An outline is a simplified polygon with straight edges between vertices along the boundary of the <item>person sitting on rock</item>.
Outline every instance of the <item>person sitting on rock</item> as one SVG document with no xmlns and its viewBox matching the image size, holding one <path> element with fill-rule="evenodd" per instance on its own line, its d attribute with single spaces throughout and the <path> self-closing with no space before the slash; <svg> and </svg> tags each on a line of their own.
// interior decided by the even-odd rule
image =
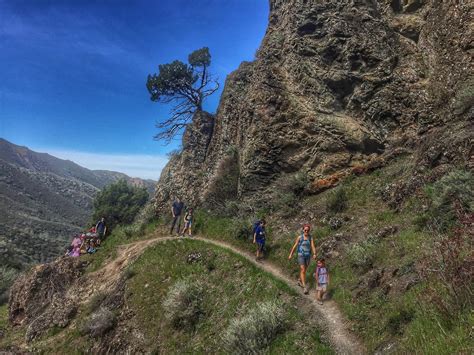
<svg viewBox="0 0 474 355">
<path fill-rule="evenodd" d="M 288 258 L 290 261 L 296 249 L 298 254 L 298 263 L 300 267 L 300 272 L 299 276 L 298 285 L 304 289 L 304 293 L 307 294 L 309 293 L 309 288 L 306 284 L 306 272 L 309 266 L 311 259 L 311 252 L 313 255 L 313 259 L 316 259 L 316 250 L 313 238 L 310 234 L 311 227 L 309 224 L 305 224 L 302 231 L 301 235 L 297 236 Z"/>
<path fill-rule="evenodd" d="M 83 244 L 83 242 L 79 235 L 75 235 L 75 236 L 72 242 L 71 243 L 71 247 L 68 255 L 74 257 L 79 257 L 81 253 L 81 248 Z"/>
<path fill-rule="evenodd" d="M 86 251 L 88 254 L 92 254 L 96 252 L 97 251 L 96 246 L 96 244 L 94 240 L 93 239 L 89 239 L 88 246 L 86 250 Z"/>
</svg>

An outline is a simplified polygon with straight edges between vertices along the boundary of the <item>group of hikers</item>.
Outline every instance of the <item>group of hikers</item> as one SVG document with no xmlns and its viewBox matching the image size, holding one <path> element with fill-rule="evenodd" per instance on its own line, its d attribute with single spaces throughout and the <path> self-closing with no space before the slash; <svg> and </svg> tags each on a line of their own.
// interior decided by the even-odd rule
<svg viewBox="0 0 474 355">
<path fill-rule="evenodd" d="M 171 207 L 172 217 L 173 217 L 170 232 L 172 234 L 176 226 L 176 234 L 179 236 L 183 236 L 187 231 L 189 237 L 192 237 L 193 208 L 186 208 L 183 202 L 178 198 L 176 198 Z M 184 211 L 184 227 L 181 231 L 181 219 Z"/>
<path fill-rule="evenodd" d="M 309 288 L 306 281 L 306 274 L 312 259 L 317 260 L 317 255 L 314 240 L 310 234 L 311 226 L 308 224 L 304 224 L 301 234 L 297 236 L 289 254 L 288 259 L 291 260 L 296 250 L 297 256 L 297 261 L 300 268 L 298 284 L 303 290 L 305 294 L 309 294 Z M 327 268 L 325 264 L 325 259 L 322 258 L 317 261 L 317 266 L 314 274 L 316 281 L 316 298 L 319 304 L 323 304 L 323 298 L 327 290 L 329 282 L 329 276 Z M 253 243 L 257 245 L 256 257 L 256 261 L 260 261 L 264 257 L 266 238 L 265 226 L 267 222 L 263 219 L 254 223 L 253 234 Z"/>
<path fill-rule="evenodd" d="M 68 247 L 65 256 L 78 257 L 84 254 L 92 254 L 96 252 L 101 243 L 104 239 L 107 231 L 107 228 L 105 222 L 105 218 L 102 217 L 95 225 L 85 232 L 74 235 L 73 239 L 71 243 Z"/>
<path fill-rule="evenodd" d="M 300 269 L 298 282 L 298 286 L 300 286 L 305 294 L 309 294 L 309 287 L 306 281 L 306 274 L 312 259 L 317 260 L 317 264 L 314 275 L 316 283 L 316 300 L 321 306 L 323 303 L 323 298 L 327 290 L 329 283 L 329 275 L 324 258 L 317 259 L 316 249 L 314 240 L 310 234 L 311 228 L 311 224 L 304 224 L 301 233 L 297 236 L 287 259 L 291 260 L 296 251 L 297 257 L 297 261 Z M 186 209 L 184 203 L 176 197 L 171 207 L 172 216 L 172 220 L 170 232 L 172 234 L 176 227 L 176 235 L 183 237 L 187 231 L 190 238 L 192 235 L 193 208 Z M 264 258 L 265 248 L 265 244 L 267 239 L 265 227 L 267 222 L 263 219 L 255 222 L 253 226 L 253 243 L 257 245 L 256 256 L 256 261 L 260 262 Z M 184 213 L 184 227 L 181 231 L 181 218 Z"/>
</svg>

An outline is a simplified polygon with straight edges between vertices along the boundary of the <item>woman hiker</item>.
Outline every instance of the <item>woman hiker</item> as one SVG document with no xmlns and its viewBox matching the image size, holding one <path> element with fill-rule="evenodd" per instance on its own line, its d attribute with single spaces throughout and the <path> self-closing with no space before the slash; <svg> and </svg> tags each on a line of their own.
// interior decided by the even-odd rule
<svg viewBox="0 0 474 355">
<path fill-rule="evenodd" d="M 298 254 L 298 263 L 300 267 L 300 272 L 299 276 L 298 285 L 304 289 L 304 293 L 308 295 L 309 288 L 306 284 L 306 272 L 311 260 L 311 253 L 314 260 L 316 257 L 316 250 L 313 238 L 309 233 L 312 227 L 308 224 L 304 224 L 301 235 L 297 236 L 288 258 L 290 261 L 296 249 Z"/>
</svg>

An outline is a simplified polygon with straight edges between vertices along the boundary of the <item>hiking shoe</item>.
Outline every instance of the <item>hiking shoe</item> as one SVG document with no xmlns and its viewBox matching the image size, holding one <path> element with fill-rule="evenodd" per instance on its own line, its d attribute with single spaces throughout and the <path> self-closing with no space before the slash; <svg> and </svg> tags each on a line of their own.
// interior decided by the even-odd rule
<svg viewBox="0 0 474 355">
<path fill-rule="evenodd" d="M 318 301 L 319 306 L 320 305 L 323 305 L 323 302 L 322 301 Z"/>
<path fill-rule="evenodd" d="M 303 288 L 303 285 L 299 279 L 297 282 L 297 284 L 298 286 L 302 288 Z"/>
<path fill-rule="evenodd" d="M 307 285 L 305 288 L 304 286 L 304 294 L 308 294 L 309 293 L 309 289 Z"/>
</svg>

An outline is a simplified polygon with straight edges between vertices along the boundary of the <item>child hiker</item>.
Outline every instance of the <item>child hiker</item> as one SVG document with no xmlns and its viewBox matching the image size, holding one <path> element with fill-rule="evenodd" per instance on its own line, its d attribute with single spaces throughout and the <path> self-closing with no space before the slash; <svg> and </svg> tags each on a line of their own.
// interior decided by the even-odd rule
<svg viewBox="0 0 474 355">
<path fill-rule="evenodd" d="M 193 208 L 189 208 L 185 215 L 184 220 L 184 227 L 182 231 L 181 236 L 185 236 L 184 235 L 187 230 L 188 232 L 189 237 L 192 237 L 192 230 L 193 212 Z"/>
<path fill-rule="evenodd" d="M 262 219 L 259 224 L 255 229 L 253 241 L 254 244 L 257 244 L 256 259 L 256 261 L 258 261 L 264 257 L 264 252 L 266 236 L 265 227 L 265 220 Z"/>
<path fill-rule="evenodd" d="M 327 286 L 329 285 L 329 276 L 328 271 L 325 265 L 325 259 L 323 258 L 318 261 L 317 266 L 315 273 L 317 286 L 316 291 L 317 291 L 316 296 L 317 301 L 321 306 L 323 303 L 323 298 L 327 290 Z"/>
</svg>

